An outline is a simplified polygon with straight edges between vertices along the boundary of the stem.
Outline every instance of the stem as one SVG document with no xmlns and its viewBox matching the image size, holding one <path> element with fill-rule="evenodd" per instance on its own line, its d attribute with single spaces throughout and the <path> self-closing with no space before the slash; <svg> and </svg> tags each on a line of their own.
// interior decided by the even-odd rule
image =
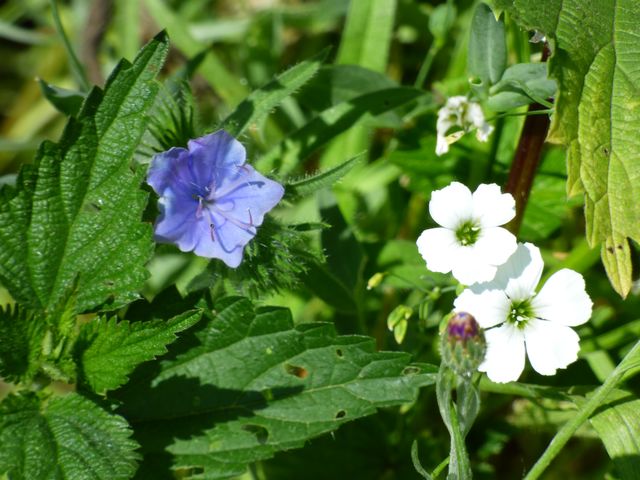
<svg viewBox="0 0 640 480">
<path fill-rule="evenodd" d="M 628 370 L 636 368 L 639 360 L 634 358 L 640 353 L 640 340 L 624 358 L 605 382 L 580 408 L 575 417 L 563 426 L 553 439 L 545 451 L 523 480 L 534 480 L 540 477 L 540 476 L 568 441 L 578 429 L 606 399 L 608 395 L 623 379 Z"/>
<path fill-rule="evenodd" d="M 439 45 L 436 45 L 437 41 L 431 42 L 431 44 L 427 52 L 420 69 L 415 82 L 414 85 L 415 88 L 422 88 L 427 76 L 435 56 L 440 49 Z"/>
<path fill-rule="evenodd" d="M 78 59 L 65 32 L 60 19 L 57 4 L 57 0 L 50 0 L 50 4 L 52 11 L 52 15 L 56 29 L 62 40 L 67 54 L 69 58 L 71 69 L 77 83 L 81 90 L 87 92 L 90 88 L 90 86 L 83 68 Z"/>
<path fill-rule="evenodd" d="M 513 195 L 516 205 L 516 214 L 514 218 L 508 225 L 509 230 L 516 235 L 520 228 L 536 171 L 540 162 L 542 149 L 549 127 L 549 118 L 545 115 L 537 115 L 533 113 L 547 108 L 538 104 L 531 104 L 528 110 L 527 115 L 516 151 L 505 190 Z M 542 61 L 546 61 L 549 55 L 549 51 L 545 44 L 543 52 Z"/>
</svg>

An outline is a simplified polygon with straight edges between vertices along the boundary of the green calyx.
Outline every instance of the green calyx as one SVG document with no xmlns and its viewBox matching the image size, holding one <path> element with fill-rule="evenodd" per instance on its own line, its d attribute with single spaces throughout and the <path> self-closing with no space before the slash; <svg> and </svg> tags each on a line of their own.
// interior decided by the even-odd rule
<svg viewBox="0 0 640 480">
<path fill-rule="evenodd" d="M 466 246 L 475 244 L 478 239 L 480 232 L 480 228 L 477 224 L 472 221 L 466 221 L 457 228 L 456 233 L 456 237 L 462 246 Z"/>
</svg>

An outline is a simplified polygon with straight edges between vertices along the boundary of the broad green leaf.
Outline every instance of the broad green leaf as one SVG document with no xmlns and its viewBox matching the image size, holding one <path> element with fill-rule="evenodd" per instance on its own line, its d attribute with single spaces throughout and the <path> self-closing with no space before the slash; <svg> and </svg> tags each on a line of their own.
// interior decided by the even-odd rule
<svg viewBox="0 0 640 480">
<path fill-rule="evenodd" d="M 602 259 L 614 288 L 624 297 L 631 289 L 631 257 L 627 238 L 640 242 L 640 203 L 629 199 L 640 198 L 640 145 L 637 132 L 640 127 L 640 104 L 637 100 L 640 81 L 637 52 L 640 33 L 640 3 L 635 0 L 605 0 L 597 2 L 586 2 L 579 0 L 546 0 L 534 3 L 521 0 L 495 0 L 496 5 L 508 11 L 522 27 L 539 30 L 553 40 L 553 55 L 549 61 L 550 75 L 558 81 L 558 95 L 549 137 L 550 141 L 568 146 L 569 194 L 584 192 L 587 237 L 591 245 L 603 244 Z"/>
<path fill-rule="evenodd" d="M 17 301 L 32 308 L 43 309 L 51 308 L 64 298 L 70 285 L 78 278 L 78 308 L 80 312 L 97 308 L 115 308 L 134 299 L 147 274 L 143 265 L 148 261 L 152 248 L 150 225 L 140 222 L 147 195 L 139 189 L 140 173 L 131 172 L 131 161 L 147 123 L 146 114 L 153 101 L 157 88 L 154 82 L 168 49 L 167 37 L 161 33 L 141 51 L 133 64 L 122 60 L 108 81 L 104 91 L 93 88 L 76 119 L 71 119 L 59 143 L 43 142 L 34 165 L 22 168 L 15 189 L 4 189 L 0 195 L 0 279 Z"/>
<path fill-rule="evenodd" d="M 478 3 L 472 20 L 468 54 L 467 69 L 473 83 L 479 82 L 481 88 L 486 89 L 500 80 L 506 67 L 506 43 L 504 23 L 496 19 L 490 8 L 484 3 Z"/>
<path fill-rule="evenodd" d="M 70 90 L 55 86 L 46 82 L 41 79 L 37 79 L 43 94 L 52 105 L 60 112 L 68 116 L 75 116 L 78 112 L 86 96 L 80 92 Z"/>
<path fill-rule="evenodd" d="M 547 67 L 545 63 L 522 63 L 513 65 L 506 69 L 500 81 L 490 88 L 490 95 L 487 101 L 487 106 L 494 111 L 506 111 L 533 103 L 544 103 L 556 94 L 556 82 L 552 79 L 547 78 Z"/>
<path fill-rule="evenodd" d="M 269 113 L 286 98 L 300 88 L 316 74 L 329 51 L 325 50 L 308 60 L 304 61 L 281 74 L 262 88 L 254 91 L 243 101 L 239 104 L 235 111 L 222 122 L 221 127 L 235 137 L 239 137 L 249 125 L 257 122 Z"/>
<path fill-rule="evenodd" d="M 638 413 L 640 409 L 640 400 L 633 394 L 619 390 L 614 390 L 609 396 L 607 402 L 589 420 L 603 442 L 610 457 L 613 461 L 620 480 L 637 480 L 640 469 L 640 417 Z"/>
<path fill-rule="evenodd" d="M 353 167 L 359 163 L 362 157 L 358 156 L 350 159 L 335 167 L 296 181 L 291 181 L 286 184 L 286 196 L 290 198 L 295 198 L 310 195 L 322 189 L 331 187 L 348 173 Z"/>
<path fill-rule="evenodd" d="M 45 326 L 42 318 L 15 306 L 12 310 L 10 307 L 0 308 L 0 358 L 0 376 L 8 381 L 20 382 L 26 382 L 36 373 L 39 366 L 39 359 L 41 352 Z"/>
<path fill-rule="evenodd" d="M 374 339 L 358 336 L 337 336 L 331 324 L 309 323 L 294 327 L 289 310 L 278 308 L 255 309 L 247 299 L 235 297 L 222 300 L 216 306 L 214 320 L 203 324 L 191 335 L 185 335 L 170 347 L 166 359 L 137 371 L 125 388 L 115 394 L 123 403 L 123 414 L 132 421 L 145 456 L 140 478 L 145 478 L 143 472 L 168 453 L 173 457 L 173 467 L 186 477 L 201 475 L 207 478 L 225 478 L 241 474 L 250 462 L 271 457 L 278 451 L 300 447 L 309 439 L 338 428 L 341 424 L 373 413 L 380 407 L 403 404 L 415 400 L 419 387 L 433 383 L 435 366 L 408 366 L 409 355 L 398 352 L 376 352 Z"/>
<path fill-rule="evenodd" d="M 126 422 L 122 417 L 107 412 L 91 401 L 75 393 L 64 396 L 41 400 L 35 394 L 10 395 L 0 405 L 0 473 L 13 480 L 68 480 L 83 479 L 106 480 L 126 480 L 133 476 L 139 456 L 136 452 L 137 444 L 130 437 L 131 432 Z"/>
<path fill-rule="evenodd" d="M 376 115 L 396 108 L 418 98 L 423 93 L 417 89 L 400 87 L 391 89 L 378 90 L 339 104 L 324 111 L 301 128 L 287 136 L 284 140 L 269 151 L 257 161 L 257 166 L 265 172 L 277 166 L 283 166 L 285 171 L 290 170 L 303 160 L 340 134 L 352 128 L 353 124 L 367 114 Z M 357 152 L 355 156 L 363 152 Z M 338 165 L 340 161 L 333 164 Z"/>
<path fill-rule="evenodd" d="M 166 346 L 176 340 L 176 334 L 190 327 L 200 319 L 200 313 L 192 311 L 177 316 L 168 321 L 160 320 L 145 322 L 116 321 L 116 318 L 100 318 L 89 322 L 83 326 L 76 346 L 78 362 L 81 373 L 81 381 L 89 386 L 96 393 L 103 394 L 108 390 L 112 390 L 126 383 L 129 375 L 140 363 L 151 360 L 167 351 Z"/>
</svg>

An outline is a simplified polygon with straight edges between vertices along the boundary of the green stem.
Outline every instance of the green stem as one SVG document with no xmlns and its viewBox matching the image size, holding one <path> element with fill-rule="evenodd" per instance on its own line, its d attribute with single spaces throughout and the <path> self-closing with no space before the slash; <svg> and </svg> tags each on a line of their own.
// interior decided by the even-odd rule
<svg viewBox="0 0 640 480">
<path fill-rule="evenodd" d="M 436 479 L 448 465 L 451 457 L 447 457 L 433 470 L 432 475 L 432 479 Z"/>
<path fill-rule="evenodd" d="M 432 64 L 436 54 L 437 54 L 440 49 L 440 46 L 437 41 L 431 42 L 431 44 L 427 52 L 420 69 L 415 82 L 414 85 L 415 88 L 422 88 Z"/>
<path fill-rule="evenodd" d="M 85 92 L 90 90 L 90 85 L 87 79 L 86 74 L 74 51 L 62 25 L 59 14 L 57 4 L 57 0 L 50 0 L 50 4 L 52 12 L 53 19 L 56 29 L 62 40 L 67 54 L 69 58 L 71 70 L 80 89 Z"/>
<path fill-rule="evenodd" d="M 496 123 L 494 134 L 491 146 L 491 150 L 489 154 L 489 158 L 486 166 L 485 179 L 491 179 L 495 163 L 501 138 L 504 127 L 504 119 L 498 115 Z"/>
<path fill-rule="evenodd" d="M 523 480 L 537 480 L 564 446 L 578 429 L 606 399 L 609 393 L 624 379 L 625 375 L 630 369 L 637 368 L 639 360 L 635 358 L 640 352 L 640 340 L 623 359 L 601 387 L 598 388 L 595 392 L 580 408 L 575 417 L 562 427 L 552 440 L 548 447 Z"/>
</svg>

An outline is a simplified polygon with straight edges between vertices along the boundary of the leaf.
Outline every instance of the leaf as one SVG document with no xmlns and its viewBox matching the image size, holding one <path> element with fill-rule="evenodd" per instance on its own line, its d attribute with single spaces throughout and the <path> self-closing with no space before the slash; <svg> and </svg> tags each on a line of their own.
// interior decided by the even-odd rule
<svg viewBox="0 0 640 480">
<path fill-rule="evenodd" d="M 521 26 L 540 31 L 553 40 L 553 55 L 549 61 L 550 75 L 558 81 L 558 94 L 549 136 L 549 141 L 568 145 L 568 189 L 570 194 L 585 193 L 585 212 L 587 227 L 587 238 L 591 245 L 603 243 L 602 258 L 612 285 L 621 296 L 626 296 L 631 286 L 631 255 L 627 245 L 627 237 L 640 242 L 640 203 L 629 199 L 640 198 L 640 145 L 637 132 L 640 127 L 640 105 L 638 101 L 640 78 L 637 55 L 638 37 L 640 33 L 640 3 L 634 0 L 609 0 L 600 2 L 573 0 L 549 0 L 533 3 L 520 0 L 496 0 L 497 6 L 508 11 Z"/>
<path fill-rule="evenodd" d="M 613 461 L 618 474 L 622 480 L 633 480 L 637 478 L 640 470 L 640 418 L 637 413 L 640 409 L 640 400 L 630 393 L 619 390 L 615 390 L 609 395 L 607 403 L 603 405 L 595 415 L 590 418 L 590 422 L 603 442 L 610 457 Z"/>
<path fill-rule="evenodd" d="M 287 136 L 284 140 L 269 151 L 256 162 L 261 170 L 266 171 L 280 165 L 285 166 L 285 170 L 289 170 L 341 133 L 350 129 L 356 121 L 360 119 L 366 114 L 376 115 L 396 108 L 418 98 L 424 92 L 411 88 L 400 87 L 389 89 L 379 90 L 372 93 L 362 95 L 346 102 L 341 103 L 324 111 L 298 130 Z"/>
<path fill-rule="evenodd" d="M 506 44 L 504 22 L 496 19 L 490 8 L 485 3 L 479 3 L 475 10 L 471 26 L 468 55 L 467 68 L 469 75 L 473 78 L 473 82 L 479 81 L 481 86 L 486 89 L 499 81 L 506 67 Z"/>
<path fill-rule="evenodd" d="M 136 462 L 139 457 L 135 450 L 138 444 L 130 438 L 131 431 L 123 418 L 107 412 L 89 400 L 75 393 L 60 397 L 56 397 L 43 401 L 33 394 L 13 395 L 5 399 L 0 406 L 0 472 L 13 480 L 87 479 L 106 480 L 130 479 L 136 470 Z"/>
<path fill-rule="evenodd" d="M 85 98 L 83 94 L 79 92 L 58 87 L 51 84 L 47 83 L 41 79 L 37 79 L 43 94 L 52 105 L 60 112 L 68 116 L 75 116 L 78 112 Z"/>
<path fill-rule="evenodd" d="M 362 156 L 356 156 L 333 168 L 325 170 L 303 179 L 286 183 L 286 195 L 289 199 L 307 196 L 317 192 L 322 189 L 331 187 L 342 178 L 355 166 L 361 161 Z"/>
<path fill-rule="evenodd" d="M 0 195 L 0 280 L 20 304 L 36 309 L 46 309 L 58 304 L 79 274 L 77 307 L 80 312 L 97 308 L 116 308 L 134 299 L 147 274 L 144 266 L 152 252 L 151 227 L 140 222 L 147 195 L 139 189 L 140 173 L 132 173 L 130 163 L 147 123 L 146 114 L 153 101 L 157 88 L 154 82 L 168 49 L 167 37 L 161 33 L 141 51 L 133 65 L 124 60 L 116 67 L 103 92 L 96 87 L 91 91 L 76 119 L 70 120 L 59 143 L 43 142 L 34 165 L 22 167 L 15 189 L 4 189 Z"/>
<path fill-rule="evenodd" d="M 112 390 L 126 383 L 128 376 L 140 363 L 151 360 L 157 356 L 166 353 L 166 346 L 176 340 L 176 334 L 190 327 L 200 319 L 200 313 L 196 311 L 188 311 L 165 322 L 161 320 L 131 323 L 125 320 L 117 322 L 115 317 L 93 320 L 83 326 L 76 348 L 79 367 L 81 371 L 81 380 L 89 386 L 96 393 L 103 394 L 108 390 Z"/>
<path fill-rule="evenodd" d="M 354 1 L 350 3 L 347 19 L 337 57 L 336 63 L 358 65 L 375 71 L 382 72 L 386 69 L 390 44 L 393 31 L 393 26 L 396 7 L 396 0 L 369 0 L 367 1 Z"/>
<path fill-rule="evenodd" d="M 0 376 L 9 382 L 26 382 L 34 376 L 40 366 L 39 360 L 42 348 L 45 325 L 42 318 L 17 306 L 12 309 L 10 307 L 0 308 L 0 355 Z"/>
<path fill-rule="evenodd" d="M 547 78 L 547 65 L 543 63 L 523 63 L 513 65 L 506 69 L 500 81 L 490 89 L 490 95 L 487 102 L 487 106 L 494 111 L 506 111 L 536 102 L 543 103 L 556 94 L 556 81 Z"/>
<path fill-rule="evenodd" d="M 252 92 L 246 99 L 239 104 L 235 111 L 224 120 L 220 127 L 235 137 L 239 137 L 249 125 L 257 122 L 290 95 L 300 88 L 316 74 L 328 54 L 328 48 L 308 60 L 304 61 L 281 74 L 277 78 L 261 88 Z"/>
<path fill-rule="evenodd" d="M 433 383 L 435 366 L 407 366 L 409 355 L 398 352 L 376 352 L 374 339 L 360 336 L 336 336 L 333 324 L 307 323 L 294 327 L 289 310 L 278 308 L 257 309 L 245 298 L 234 297 L 222 300 L 215 306 L 216 316 L 209 324 L 202 323 L 194 334 L 185 336 L 171 346 L 169 355 L 159 363 L 138 371 L 126 387 L 115 394 L 123 403 L 123 412 L 132 421 L 145 455 L 142 473 L 159 461 L 169 461 L 185 478 L 196 474 L 209 478 L 225 478 L 243 473 L 248 463 L 273 456 L 275 452 L 302 446 L 309 439 L 336 429 L 343 423 L 374 413 L 377 408 L 410 402 L 415 399 L 419 387 Z"/>
</svg>

